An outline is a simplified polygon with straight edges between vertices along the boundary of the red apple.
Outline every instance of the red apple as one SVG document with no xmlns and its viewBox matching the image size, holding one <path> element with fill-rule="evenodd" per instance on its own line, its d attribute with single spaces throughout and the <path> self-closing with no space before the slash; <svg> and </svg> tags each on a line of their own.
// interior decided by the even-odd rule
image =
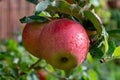
<svg viewBox="0 0 120 80">
<path fill-rule="evenodd" d="M 38 22 L 33 22 L 31 23 L 27 23 L 24 28 L 22 35 L 23 44 L 26 50 L 35 56 L 38 57 L 39 50 L 38 46 L 39 40 L 39 36 L 43 27 L 45 23 L 42 23 L 42 24 Z"/>
<path fill-rule="evenodd" d="M 38 69 L 37 73 L 40 80 L 47 80 L 46 77 L 47 73 L 45 71 L 39 70 Z"/>
<path fill-rule="evenodd" d="M 82 25 L 72 20 L 66 19 L 56 19 L 58 20 L 54 20 L 45 25 L 42 31 L 41 32 L 39 42 L 40 53 L 39 56 L 44 59 L 50 64 L 54 67 L 59 69 L 68 70 L 72 69 L 81 64 L 85 59 L 89 49 L 89 42 L 90 42 L 87 34 L 85 29 L 84 29 Z"/>
</svg>

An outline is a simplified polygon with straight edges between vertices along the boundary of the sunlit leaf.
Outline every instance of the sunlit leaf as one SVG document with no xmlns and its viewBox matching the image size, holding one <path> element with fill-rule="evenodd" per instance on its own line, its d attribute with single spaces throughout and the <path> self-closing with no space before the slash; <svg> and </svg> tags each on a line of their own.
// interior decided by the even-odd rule
<svg viewBox="0 0 120 80">
<path fill-rule="evenodd" d="M 87 58 L 87 59 L 89 62 L 93 62 L 93 59 L 90 53 L 88 53 Z"/>
<path fill-rule="evenodd" d="M 44 16 L 42 17 L 46 16 L 51 17 L 51 15 L 47 12 L 43 11 L 37 16 Z"/>
<path fill-rule="evenodd" d="M 98 77 L 96 72 L 95 71 L 95 70 L 90 69 L 89 71 L 88 69 L 89 79 L 90 80 L 98 80 Z"/>
<path fill-rule="evenodd" d="M 115 57 L 119 57 L 120 55 L 120 46 L 119 46 L 115 48 L 113 55 Z"/>
</svg>

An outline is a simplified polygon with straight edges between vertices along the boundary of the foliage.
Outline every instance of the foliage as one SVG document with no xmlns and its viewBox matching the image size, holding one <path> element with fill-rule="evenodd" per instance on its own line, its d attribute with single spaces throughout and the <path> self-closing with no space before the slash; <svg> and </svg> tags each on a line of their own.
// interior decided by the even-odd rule
<svg viewBox="0 0 120 80">
<path fill-rule="evenodd" d="M 43 60 L 37 61 L 38 59 L 35 57 L 29 54 L 24 48 L 21 43 L 21 41 L 17 43 L 17 42 L 11 39 L 7 39 L 9 40 L 5 40 L 1 41 L 0 46 L 0 80 L 8 80 L 9 77 L 9 80 L 39 80 L 39 77 L 38 72 L 41 71 L 45 72 L 46 74 L 45 76 L 46 80 L 67 80 L 67 72 L 66 72 L 62 70 L 55 69 L 53 68 Z M 69 80 L 119 80 L 120 69 L 119 68 L 120 64 L 119 60 L 109 61 L 111 62 L 100 64 L 100 63 L 97 57 L 95 60 L 89 53 L 87 57 L 86 61 L 84 61 L 84 63 L 73 70 L 69 73 Z M 114 52 L 115 57 L 118 57 L 120 55 L 119 53 L 119 49 L 120 47 L 117 47 Z"/>
<path fill-rule="evenodd" d="M 114 19 L 117 19 L 113 17 L 112 16 L 110 20 L 110 11 L 106 11 L 104 8 L 103 0 L 102 0 L 95 5 L 93 0 L 84 0 L 78 1 L 80 0 L 74 0 L 75 4 L 71 4 L 64 0 L 44 0 L 39 2 L 39 0 L 25 0 L 32 3 L 37 6 L 34 14 L 30 16 L 26 16 L 19 20 L 23 23 L 27 23 L 35 21 L 41 22 L 41 23 L 55 19 L 62 18 L 68 18 L 76 21 L 85 26 L 84 26 L 87 31 L 94 31 L 97 33 L 95 34 L 89 35 L 91 42 L 89 53 L 88 53 L 86 61 L 81 65 L 76 68 L 75 69 L 68 72 L 62 70 L 54 69 L 51 65 L 47 64 L 44 60 L 39 59 L 31 55 L 26 51 L 22 45 L 22 41 L 21 40 L 17 42 L 11 39 L 1 41 L 0 46 L 0 80 L 39 80 L 39 77 L 38 72 L 41 71 L 46 74 L 45 75 L 46 80 L 119 80 L 120 69 L 119 68 L 120 64 L 119 60 L 120 56 L 120 48 L 119 44 L 120 36 L 120 31 L 119 27 L 114 28 L 110 28 L 111 24 L 110 26 L 111 21 L 114 22 Z M 102 23 L 99 17 L 99 15 L 102 20 Z M 102 61 L 103 64 L 98 63 Z M 96 12 L 97 13 L 99 14 L 97 16 Z M 113 12 L 113 16 L 115 15 Z M 20 36 L 17 37 L 21 37 L 21 34 Z M 105 62 L 107 62 L 107 63 L 103 63 Z"/>
</svg>

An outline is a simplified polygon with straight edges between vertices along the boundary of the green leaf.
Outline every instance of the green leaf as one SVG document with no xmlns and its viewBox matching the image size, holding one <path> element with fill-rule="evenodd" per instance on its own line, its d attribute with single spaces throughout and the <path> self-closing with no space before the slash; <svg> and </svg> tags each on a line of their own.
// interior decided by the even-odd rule
<svg viewBox="0 0 120 80">
<path fill-rule="evenodd" d="M 118 40 L 120 40 L 120 34 L 110 34 L 109 36 Z"/>
<path fill-rule="evenodd" d="M 82 25 L 83 25 L 85 29 L 93 31 L 97 30 L 96 29 L 93 24 L 90 20 L 82 19 Z"/>
<path fill-rule="evenodd" d="M 104 54 L 100 48 L 94 47 L 93 49 L 93 46 L 90 50 L 90 54 L 91 54 L 93 58 L 97 59 L 101 59 Z"/>
<path fill-rule="evenodd" d="M 120 34 L 120 29 L 116 29 L 118 30 L 111 30 L 107 31 L 109 35 L 110 34 Z"/>
<path fill-rule="evenodd" d="M 102 34 L 101 34 L 104 38 L 104 51 L 105 55 L 103 56 L 106 56 L 106 54 L 108 51 L 109 46 L 108 45 L 108 34 L 103 26 L 102 27 Z"/>
<path fill-rule="evenodd" d="M 35 15 L 27 17 L 26 16 L 20 19 L 20 22 L 23 23 L 28 23 L 36 21 L 39 22 L 44 22 L 49 20 L 42 16 L 33 16 Z"/>
<path fill-rule="evenodd" d="M 46 9 L 50 3 L 50 1 L 48 0 L 44 0 L 40 2 L 39 2 L 36 7 L 36 15 L 38 12 L 38 14 L 42 11 Z"/>
<path fill-rule="evenodd" d="M 110 55 L 112 55 L 116 47 L 115 42 L 113 41 L 109 41 L 108 43 L 109 45 L 109 49 L 107 54 Z"/>
<path fill-rule="evenodd" d="M 119 46 L 115 48 L 113 55 L 115 57 L 120 57 L 120 46 Z"/>
<path fill-rule="evenodd" d="M 17 49 L 17 44 L 14 40 L 10 39 L 9 41 L 8 39 L 8 47 L 9 49 L 14 51 L 15 50 Z"/>
<path fill-rule="evenodd" d="M 90 69 L 88 70 L 89 80 L 98 80 L 98 77 L 97 72 L 94 71 L 96 70 Z"/>
<path fill-rule="evenodd" d="M 48 17 L 52 17 L 51 16 L 48 12 L 43 11 L 37 16 L 43 16 L 44 18 L 44 16 Z"/>
<path fill-rule="evenodd" d="M 55 12 L 59 12 L 65 14 L 67 14 L 73 16 L 79 20 L 81 22 L 82 17 L 82 13 L 84 10 L 88 10 L 92 7 L 91 6 L 90 4 L 86 4 L 82 9 L 79 5 L 75 4 L 69 4 L 67 1 L 63 0 L 54 0 L 53 2 L 45 1 L 47 0 L 40 2 L 36 7 L 36 13 L 38 14 L 42 11 L 44 10 L 52 12 L 54 11 Z"/>
<path fill-rule="evenodd" d="M 3 62 L 0 62 L 0 68 L 3 68 Z"/>
<path fill-rule="evenodd" d="M 48 6 L 46 10 L 47 11 L 53 11 L 51 12 L 55 11 L 53 12 L 58 12 L 66 14 L 73 16 L 79 20 L 80 21 L 81 21 L 82 15 L 80 11 L 81 9 L 81 7 L 75 4 L 70 5 L 69 3 L 64 0 L 56 0 L 49 5 Z"/>
<path fill-rule="evenodd" d="M 40 2 L 37 0 L 25 0 L 36 5 Z"/>
<path fill-rule="evenodd" d="M 24 16 L 26 17 L 21 18 L 20 21 L 22 23 L 28 23 L 34 21 L 28 17 Z"/>
<path fill-rule="evenodd" d="M 84 12 L 85 17 L 86 17 L 92 22 L 98 33 L 99 34 L 103 33 L 102 32 L 102 24 L 98 18 L 93 12 L 87 10 L 85 11 Z"/>
<path fill-rule="evenodd" d="M 92 63 L 93 61 L 93 59 L 90 53 L 88 53 L 87 56 L 87 60 Z"/>
<path fill-rule="evenodd" d="M 116 29 L 118 30 L 111 30 L 107 31 L 110 37 L 120 40 L 120 29 Z"/>
</svg>

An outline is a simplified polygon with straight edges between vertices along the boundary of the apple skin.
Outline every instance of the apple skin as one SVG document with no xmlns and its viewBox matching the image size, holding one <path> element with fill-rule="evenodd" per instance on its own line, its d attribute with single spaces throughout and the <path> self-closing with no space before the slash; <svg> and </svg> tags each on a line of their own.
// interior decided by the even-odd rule
<svg viewBox="0 0 120 80">
<path fill-rule="evenodd" d="M 39 42 L 40 53 L 39 56 L 44 59 L 50 64 L 54 67 L 60 69 L 66 70 L 70 70 L 81 64 L 85 59 L 87 54 L 89 50 L 89 38 L 87 34 L 85 28 L 84 30 L 83 26 L 76 22 L 72 20 L 67 19 L 63 18 L 65 19 L 57 19 L 52 21 L 45 25 L 42 31 L 41 32 Z"/>
<path fill-rule="evenodd" d="M 22 36 L 23 44 L 26 50 L 33 55 L 37 57 L 38 57 L 39 50 L 38 46 L 39 40 L 39 36 L 43 27 L 45 24 L 46 23 L 42 23 L 42 24 L 38 22 L 30 22 L 32 23 L 27 23 L 24 28 L 23 31 Z"/>
<path fill-rule="evenodd" d="M 45 71 L 39 70 L 38 69 L 37 73 L 40 80 L 47 80 L 46 77 L 47 73 Z"/>
</svg>

